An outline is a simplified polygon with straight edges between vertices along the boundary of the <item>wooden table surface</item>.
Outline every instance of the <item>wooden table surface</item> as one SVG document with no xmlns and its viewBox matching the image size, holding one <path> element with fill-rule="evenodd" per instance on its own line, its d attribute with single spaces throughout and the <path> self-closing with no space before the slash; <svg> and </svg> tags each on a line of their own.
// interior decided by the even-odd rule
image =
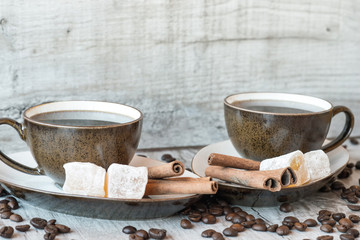
<svg viewBox="0 0 360 240">
<path fill-rule="evenodd" d="M 131 225 L 139 229 L 162 228 L 167 230 L 167 235 L 166 239 L 202 239 L 201 235 L 202 231 L 211 228 L 217 231 L 222 232 L 225 228 L 231 226 L 230 222 L 225 221 L 224 216 L 217 218 L 216 224 L 212 225 L 207 225 L 201 222 L 193 224 L 193 228 L 185 230 L 180 227 L 180 220 L 185 217 L 179 214 L 168 218 L 136 221 L 121 221 L 97 219 L 73 216 L 45 210 L 30 205 L 23 201 L 20 201 L 20 208 L 14 211 L 19 214 L 24 218 L 23 224 L 28 224 L 31 218 L 36 217 L 40 217 L 46 219 L 56 219 L 58 223 L 64 224 L 72 228 L 70 233 L 57 235 L 56 239 L 128 239 L 128 236 L 121 231 L 124 226 Z M 346 201 L 340 198 L 340 191 L 333 191 L 324 193 L 319 192 L 310 197 L 305 198 L 291 204 L 293 208 L 292 212 L 288 213 L 280 212 L 279 206 L 254 208 L 239 206 L 245 211 L 253 215 L 257 218 L 262 218 L 269 224 L 280 224 L 285 216 L 295 216 L 302 221 L 308 218 L 312 218 L 316 219 L 318 211 L 322 209 L 327 209 L 333 212 L 344 212 L 348 217 L 348 214 L 358 214 L 348 209 Z M 304 238 L 315 239 L 321 235 L 326 235 L 318 226 L 313 228 L 309 228 L 303 233 L 293 229 L 289 235 L 282 237 L 275 233 L 265 232 L 257 232 L 251 229 L 239 233 L 238 237 L 229 237 L 225 239 L 306 239 Z M 190 167 L 191 159 L 200 148 L 194 147 L 190 148 L 142 150 L 138 152 L 155 159 L 160 159 L 163 153 L 169 153 L 185 163 L 186 167 Z M 25 233 L 15 231 L 12 239 L 26 239 L 33 240 L 43 239 L 44 231 L 33 228 Z M 347 141 L 346 143 L 350 156 L 350 161 L 354 163 L 360 159 L 360 145 L 356 145 Z M 349 178 L 341 180 L 346 187 L 359 184 L 360 170 L 353 169 L 353 173 Z M 6 219 L 0 219 L 0 227 L 4 225 L 14 227 L 18 224 Z M 340 232 L 335 229 L 334 233 L 330 233 L 335 239 L 339 239 Z M 359 224 L 355 224 L 355 228 L 360 230 Z"/>
</svg>

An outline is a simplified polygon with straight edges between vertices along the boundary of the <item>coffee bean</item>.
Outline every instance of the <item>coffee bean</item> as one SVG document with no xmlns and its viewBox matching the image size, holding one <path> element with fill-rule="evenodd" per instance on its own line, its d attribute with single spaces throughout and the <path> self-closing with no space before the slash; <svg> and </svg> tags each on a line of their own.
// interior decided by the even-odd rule
<svg viewBox="0 0 360 240">
<path fill-rule="evenodd" d="M 360 211 L 360 205 L 349 205 L 351 204 L 347 205 L 348 208 L 353 211 Z"/>
<path fill-rule="evenodd" d="M 354 163 L 348 163 L 346 166 L 346 167 L 351 168 L 353 168 L 355 166 Z"/>
<path fill-rule="evenodd" d="M 58 228 L 54 225 L 47 225 L 46 227 L 45 225 L 44 231 L 47 233 L 55 234 L 55 235 L 59 232 Z"/>
<path fill-rule="evenodd" d="M 205 216 L 201 218 L 203 219 L 201 219 L 203 223 L 208 224 L 215 224 L 216 222 L 216 217 L 214 215 L 208 214 Z"/>
<path fill-rule="evenodd" d="M 237 232 L 241 232 L 245 231 L 245 227 L 243 225 L 239 224 L 235 223 L 237 224 L 233 224 L 229 227 L 231 228 L 237 231 Z"/>
<path fill-rule="evenodd" d="M 241 225 L 242 225 L 246 228 L 251 228 L 253 224 L 254 226 L 255 222 L 256 221 L 244 221 L 246 222 L 242 222 Z"/>
<path fill-rule="evenodd" d="M 143 240 L 145 239 L 134 234 L 130 234 L 129 236 L 129 240 Z"/>
<path fill-rule="evenodd" d="M 17 202 L 17 201 L 13 196 L 9 196 L 4 199 L 8 201 L 8 202 L 12 201 Z"/>
<path fill-rule="evenodd" d="M 10 217 L 13 213 L 10 211 L 5 211 L 7 212 L 2 212 L 0 215 L 2 220 L 3 219 L 9 219 Z"/>
<path fill-rule="evenodd" d="M 259 224 L 256 224 L 252 225 L 252 229 L 258 231 L 267 231 L 267 228 L 265 224 L 257 223 Z"/>
<path fill-rule="evenodd" d="M 325 220 L 330 220 L 331 218 L 331 216 L 327 215 L 319 215 L 317 218 L 318 221 L 321 222 Z"/>
<path fill-rule="evenodd" d="M 292 229 L 294 225 L 294 224 L 295 223 L 291 222 L 282 221 L 282 225 L 286 226 L 290 229 Z"/>
<path fill-rule="evenodd" d="M 234 230 L 236 229 L 230 228 L 226 228 L 223 230 L 223 234 L 226 236 L 236 236 L 238 235 L 238 231 Z"/>
<path fill-rule="evenodd" d="M 247 220 L 245 221 L 255 221 L 255 217 L 253 215 L 249 214 L 250 215 L 246 215 L 245 219 Z"/>
<path fill-rule="evenodd" d="M 275 224 L 271 225 L 267 227 L 267 231 L 271 232 L 275 232 L 278 227 L 278 224 Z"/>
<path fill-rule="evenodd" d="M 333 240 L 333 236 L 327 235 L 324 235 L 317 237 L 316 240 Z"/>
<path fill-rule="evenodd" d="M 153 228 L 149 229 L 149 234 L 150 238 L 157 239 L 164 239 L 166 236 L 167 231 L 164 229 L 160 229 Z"/>
<path fill-rule="evenodd" d="M 38 229 L 45 229 L 43 228 L 47 225 L 47 221 L 45 219 L 39 218 L 33 218 L 30 220 L 30 224 L 34 227 Z"/>
<path fill-rule="evenodd" d="M 355 192 L 355 196 L 359 198 L 360 198 L 360 190 L 356 190 Z"/>
<path fill-rule="evenodd" d="M 343 183 L 339 181 L 336 181 L 334 182 L 330 185 L 331 189 L 335 190 L 339 190 L 345 188 L 344 184 Z"/>
<path fill-rule="evenodd" d="M 56 219 L 52 219 L 48 221 L 47 220 L 47 225 L 54 225 L 56 223 Z"/>
<path fill-rule="evenodd" d="M 230 213 L 233 213 L 233 211 L 231 207 L 227 206 L 223 208 L 223 214 L 226 215 Z"/>
<path fill-rule="evenodd" d="M 5 203 L 0 203 L 0 213 L 11 211 L 11 208 Z"/>
<path fill-rule="evenodd" d="M 293 216 L 288 216 L 286 217 L 285 217 L 283 221 L 288 222 L 294 223 L 299 222 L 300 222 L 299 219 Z"/>
<path fill-rule="evenodd" d="M 256 218 L 255 221 L 256 224 L 265 224 L 265 221 L 264 220 L 260 218 Z"/>
<path fill-rule="evenodd" d="M 172 162 L 176 160 L 176 158 L 175 158 L 170 154 L 164 154 L 161 156 L 161 160 L 162 160 L 166 162 Z"/>
<path fill-rule="evenodd" d="M 212 237 L 213 233 L 217 232 L 216 231 L 212 229 L 208 229 L 204 231 L 201 233 L 201 236 L 205 238 L 209 238 Z"/>
<path fill-rule="evenodd" d="M 141 237 L 145 239 L 148 239 L 149 237 L 149 236 L 148 232 L 142 229 L 138 230 L 135 232 L 135 235 Z"/>
<path fill-rule="evenodd" d="M 346 217 L 347 216 L 343 213 L 335 213 L 331 215 L 333 216 L 332 217 L 335 221 L 339 221 L 341 219 Z"/>
<path fill-rule="evenodd" d="M 246 218 L 247 215 L 250 215 L 246 212 L 244 211 L 240 211 L 236 213 L 238 214 L 238 215 L 244 218 Z"/>
<path fill-rule="evenodd" d="M 327 216 L 331 216 L 332 214 L 332 212 L 328 210 L 324 209 L 322 211 L 321 209 L 318 213 L 319 216 L 326 215 Z"/>
<path fill-rule="evenodd" d="M 232 207 L 233 212 L 236 213 L 241 211 L 243 210 L 239 207 Z"/>
<path fill-rule="evenodd" d="M 307 225 L 304 223 L 303 223 L 298 222 L 294 223 L 295 230 L 296 229 L 299 231 L 305 231 L 307 229 Z"/>
<path fill-rule="evenodd" d="M 207 207 L 206 204 L 199 202 L 194 205 L 193 206 L 195 209 L 202 213 L 202 212 L 206 212 L 207 211 Z"/>
<path fill-rule="evenodd" d="M 333 227 L 336 225 L 336 221 L 332 219 L 328 219 L 330 220 L 325 220 L 321 222 L 322 225 L 327 224 Z"/>
<path fill-rule="evenodd" d="M 360 161 L 357 161 L 355 164 L 355 168 L 358 169 L 360 169 Z"/>
<path fill-rule="evenodd" d="M 321 225 L 320 228 L 321 231 L 329 233 L 333 232 L 333 227 L 331 225 L 325 224 L 323 225 Z"/>
<path fill-rule="evenodd" d="M 200 214 L 194 213 L 190 215 L 189 214 L 188 218 L 190 221 L 195 222 L 200 222 L 200 221 L 202 217 L 202 215 Z"/>
<path fill-rule="evenodd" d="M 238 215 L 236 215 L 236 217 L 235 215 L 231 221 L 232 223 L 237 224 L 235 223 L 240 223 L 241 225 L 241 223 L 246 221 L 246 218 L 242 217 Z"/>
<path fill-rule="evenodd" d="M 349 234 L 341 234 L 340 237 L 341 240 L 354 240 L 355 239 L 353 235 Z"/>
<path fill-rule="evenodd" d="M 360 216 L 352 214 L 353 215 L 349 215 L 348 218 L 354 223 L 358 223 L 360 220 Z"/>
<path fill-rule="evenodd" d="M 60 233 L 69 233 L 71 230 L 68 226 L 61 224 L 55 224 L 56 227 Z"/>
<path fill-rule="evenodd" d="M 5 199 L 1 199 L 3 200 L 0 200 L 0 204 L 5 204 L 6 206 L 9 201 Z M 1 189 L 1 185 L 0 187 Z"/>
<path fill-rule="evenodd" d="M 15 228 L 17 231 L 24 232 L 28 231 L 30 229 L 30 225 L 26 224 L 24 225 L 17 225 Z"/>
<path fill-rule="evenodd" d="M 336 225 L 336 227 L 338 231 L 343 233 L 347 232 L 347 231 L 349 228 L 347 226 L 343 225 Z"/>
<path fill-rule="evenodd" d="M 350 234 L 354 236 L 356 239 L 359 235 L 359 231 L 356 229 L 350 228 L 352 229 L 348 229 L 346 233 Z"/>
<path fill-rule="evenodd" d="M 349 177 L 352 173 L 351 169 L 350 169 L 346 167 L 340 172 L 340 173 L 337 177 L 340 179 L 344 179 Z"/>
<path fill-rule="evenodd" d="M 22 219 L 21 215 L 17 214 L 13 214 L 10 216 L 10 220 L 11 220 L 15 222 L 22 222 L 23 221 L 23 217 Z"/>
<path fill-rule="evenodd" d="M 359 143 L 359 141 L 355 138 L 352 137 L 349 139 L 351 144 L 356 145 L 360 144 Z"/>
<path fill-rule="evenodd" d="M 180 222 L 180 226 L 184 229 L 188 229 L 192 228 L 192 224 L 189 220 L 185 219 L 182 219 Z"/>
<path fill-rule="evenodd" d="M 339 224 L 342 225 L 344 225 L 349 228 L 353 227 L 353 222 L 349 219 L 347 218 L 343 218 L 339 220 Z"/>
<path fill-rule="evenodd" d="M 286 226 L 282 225 L 280 226 L 276 229 L 276 233 L 281 236 L 286 235 L 288 235 L 290 233 L 290 229 Z"/>
<path fill-rule="evenodd" d="M 3 226 L 0 230 L 0 236 L 4 238 L 11 238 L 14 232 L 14 229 L 10 226 Z"/>
<path fill-rule="evenodd" d="M 357 203 L 359 201 L 357 197 L 355 196 L 349 196 L 345 199 L 350 203 Z"/>
<path fill-rule="evenodd" d="M 214 240 L 224 240 L 224 238 L 222 234 L 218 232 L 214 232 L 216 233 L 213 233 L 212 238 Z"/>
<path fill-rule="evenodd" d="M 316 224 L 318 224 L 316 220 L 312 219 L 308 219 L 303 222 L 309 227 L 314 227 L 318 225 Z"/>
<path fill-rule="evenodd" d="M 235 216 L 239 216 L 235 213 L 233 212 L 226 214 L 225 219 L 228 221 L 232 221 L 232 220 Z"/>
<path fill-rule="evenodd" d="M 56 234 L 49 233 L 45 233 L 44 238 L 44 240 L 54 240 L 56 236 Z"/>
<path fill-rule="evenodd" d="M 280 211 L 284 212 L 288 213 L 286 212 L 291 212 L 293 210 L 291 205 L 288 203 L 284 203 L 280 205 Z"/>
<path fill-rule="evenodd" d="M 213 207 L 209 209 L 209 213 L 215 216 L 222 216 L 223 214 L 223 208 L 221 207 Z"/>
<path fill-rule="evenodd" d="M 330 192 L 331 191 L 331 187 L 328 185 L 323 186 L 322 189 L 321 187 L 319 191 L 322 192 Z"/>
<path fill-rule="evenodd" d="M 123 233 L 127 234 L 131 234 L 136 232 L 138 230 L 134 227 L 129 225 L 130 226 L 125 226 L 122 230 Z"/>
</svg>

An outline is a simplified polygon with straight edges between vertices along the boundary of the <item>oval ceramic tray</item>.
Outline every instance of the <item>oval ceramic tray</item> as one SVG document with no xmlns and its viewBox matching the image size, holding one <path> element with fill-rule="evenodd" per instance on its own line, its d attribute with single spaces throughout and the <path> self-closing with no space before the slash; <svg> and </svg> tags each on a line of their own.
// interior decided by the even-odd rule
<svg viewBox="0 0 360 240">
<path fill-rule="evenodd" d="M 18 171 L 0 162 L 0 182 L 4 187 L 8 191 L 22 201 L 38 207 L 53 211 L 74 215 L 96 218 L 123 220 L 128 219 L 144 219 L 165 217 L 170 216 L 180 211 L 199 199 L 202 196 L 197 194 L 177 195 L 167 195 L 149 196 L 149 198 L 137 199 L 116 199 L 100 197 L 93 197 L 70 194 L 66 193 L 60 188 L 56 186 L 53 180 L 46 176 L 39 176 L 29 175 Z M 163 162 L 138 156 L 135 156 L 129 165 L 136 166 L 145 166 L 149 167 L 164 164 Z M 37 166 L 30 152 L 21 152 L 10 155 L 10 157 L 28 166 Z M 187 177 L 198 177 L 198 176 L 186 170 L 182 176 Z"/>
<path fill-rule="evenodd" d="M 272 206 L 277 205 L 281 202 L 292 202 L 312 194 L 320 189 L 320 188 L 333 179 L 344 169 L 349 160 L 349 154 L 343 147 L 339 147 L 334 150 L 326 154 L 329 156 L 331 172 L 329 176 L 328 176 L 298 187 L 286 188 L 278 192 L 272 192 L 265 190 L 253 188 L 236 184 L 226 182 L 219 180 L 219 187 L 218 194 L 223 197 L 231 203 L 246 206 Z M 194 157 L 192 161 L 192 171 L 201 177 L 205 177 L 205 170 L 208 166 L 208 156 L 212 153 L 217 153 L 240 157 L 239 155 L 229 140 L 209 145 L 201 149 Z"/>
</svg>

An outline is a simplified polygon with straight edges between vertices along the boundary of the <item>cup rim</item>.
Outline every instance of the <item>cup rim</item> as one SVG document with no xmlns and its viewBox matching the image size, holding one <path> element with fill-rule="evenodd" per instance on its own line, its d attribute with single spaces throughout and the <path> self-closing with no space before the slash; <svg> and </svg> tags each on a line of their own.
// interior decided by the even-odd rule
<svg viewBox="0 0 360 240">
<path fill-rule="evenodd" d="M 304 116 L 322 114 L 331 111 L 333 108 L 333 104 L 328 101 L 321 98 L 311 96 L 307 95 L 293 93 L 273 92 L 241 92 L 239 93 L 231 94 L 224 98 L 224 104 L 229 107 L 231 108 L 253 113 L 264 114 L 272 115 L 287 116 L 295 115 L 298 116 Z M 322 104 L 327 105 L 329 106 L 327 108 L 323 108 L 323 110 L 319 111 L 304 113 L 279 113 L 260 111 L 256 110 L 252 110 L 240 107 L 234 106 L 230 101 L 229 103 L 229 99 L 241 95 L 276 95 L 284 97 L 288 97 L 292 96 L 293 97 L 304 98 L 308 100 L 309 104 L 316 106 L 318 106 L 319 105 L 312 104 L 310 100 L 322 102 Z M 266 100 L 266 98 L 262 99 L 260 100 Z M 252 98 L 255 99 L 259 99 L 257 98 Z M 273 99 L 268 99 L 271 100 L 275 100 Z M 296 102 L 300 102 L 298 101 L 293 101 Z M 290 100 L 285 100 L 288 101 Z"/>
<path fill-rule="evenodd" d="M 72 100 L 68 101 L 56 101 L 48 102 L 33 106 L 28 108 L 23 112 L 23 119 L 34 124 L 46 126 L 50 127 L 63 128 L 86 129 L 102 129 L 130 125 L 137 122 L 141 121 L 143 118 L 143 113 L 138 109 L 134 107 L 127 105 L 119 103 L 102 101 L 86 100 L 79 101 L 77 100 Z M 47 111 L 41 112 L 37 114 L 36 113 L 30 116 L 28 114 L 35 110 L 44 107 L 47 105 L 60 104 L 90 104 L 88 103 L 99 104 L 104 104 L 121 107 L 137 113 L 139 117 L 133 118 L 134 120 L 122 123 L 117 123 L 109 125 L 95 126 L 64 125 L 60 124 L 48 123 L 36 120 L 32 118 L 32 117 L 41 113 L 46 113 L 57 112 L 55 111 Z M 79 109 L 79 111 L 91 111 L 98 112 L 113 113 L 117 114 L 117 111 L 108 111 L 99 109 L 89 110 L 85 110 Z M 58 110 L 61 111 L 75 111 L 72 109 L 68 110 Z M 131 117 L 125 114 L 121 114 L 127 116 Z"/>
</svg>

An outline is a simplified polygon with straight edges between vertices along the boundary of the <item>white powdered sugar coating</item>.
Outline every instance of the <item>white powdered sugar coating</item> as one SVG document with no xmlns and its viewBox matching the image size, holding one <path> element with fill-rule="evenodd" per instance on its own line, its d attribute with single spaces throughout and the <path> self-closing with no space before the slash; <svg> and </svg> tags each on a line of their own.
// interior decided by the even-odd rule
<svg viewBox="0 0 360 240">
<path fill-rule="evenodd" d="M 291 167 L 294 170 L 297 177 L 297 181 L 295 185 L 296 186 L 302 185 L 310 181 L 310 175 L 306 166 L 305 167 L 305 163 L 304 154 L 299 150 L 295 151 L 287 154 L 272 158 L 264 160 L 260 163 L 260 170 L 270 170 L 283 168 L 287 167 Z"/>
<path fill-rule="evenodd" d="M 68 193 L 74 194 L 78 194 L 92 196 L 105 197 L 105 190 L 104 188 L 106 172 L 104 168 L 98 166 L 92 163 L 86 162 L 71 162 L 64 164 L 65 174 L 65 182 L 63 186 L 63 190 Z"/>
<path fill-rule="evenodd" d="M 148 179 L 148 171 L 146 167 L 134 167 L 126 165 L 118 164 L 111 164 L 107 171 L 108 185 L 108 197 L 111 198 L 136 199 L 141 199 L 144 195 Z"/>
<path fill-rule="evenodd" d="M 330 163 L 329 159 L 327 155 L 324 151 L 320 150 L 316 150 L 304 154 L 305 161 L 305 165 L 308 170 L 310 174 L 311 180 L 316 180 L 330 175 L 331 172 L 330 167 Z"/>
</svg>

